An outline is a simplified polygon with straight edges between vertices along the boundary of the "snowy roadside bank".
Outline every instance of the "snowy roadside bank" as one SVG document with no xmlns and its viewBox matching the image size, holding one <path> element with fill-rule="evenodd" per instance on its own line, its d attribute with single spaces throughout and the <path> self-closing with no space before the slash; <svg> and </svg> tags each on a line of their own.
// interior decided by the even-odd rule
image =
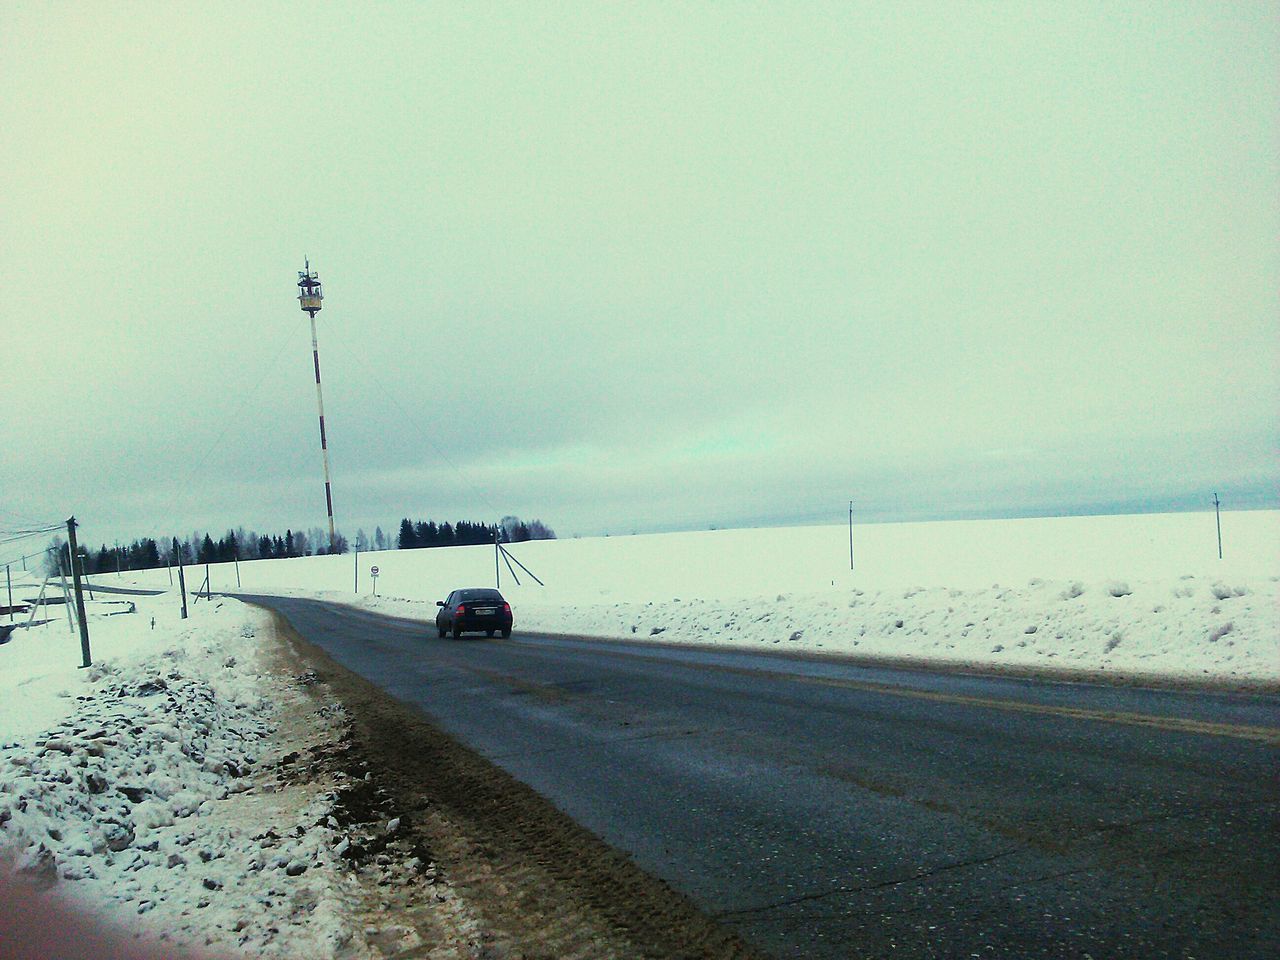
<svg viewBox="0 0 1280 960">
<path fill-rule="evenodd" d="M 1209 582 L 1187 577 L 1169 581 L 1032 581 L 1020 587 L 996 585 L 976 590 L 919 587 L 902 590 L 868 590 L 723 601 L 668 600 L 648 603 L 576 606 L 560 612 L 533 605 L 522 611 L 521 625 L 541 632 L 552 630 L 613 638 L 642 639 L 890 659 L 949 666 L 1155 677 L 1175 680 L 1280 684 L 1280 652 L 1276 624 L 1279 596 L 1276 580 Z"/>
<path fill-rule="evenodd" d="M 141 941 L 257 956 L 368 957 L 384 955 L 366 941 L 365 891 L 349 857 L 353 842 L 374 825 L 356 824 L 342 814 L 342 798 L 351 781 L 338 766 L 315 761 L 339 747 L 346 723 L 342 706 L 315 688 L 313 676 L 291 674 L 268 613 L 227 598 L 194 605 L 190 620 L 179 620 L 173 605 L 142 598 L 134 616 L 91 617 L 95 664 L 79 671 L 79 644 L 59 620 L 16 634 L 0 651 L 0 857 L 11 861 L 19 876 L 57 894 L 106 926 Z"/>
<path fill-rule="evenodd" d="M 1222 518 L 1227 560 L 1218 559 L 1215 516 L 1199 514 L 1084 517 L 873 525 L 856 529 L 857 569 L 849 570 L 848 530 L 840 527 L 776 528 L 521 543 L 512 551 L 547 584 L 540 586 L 519 570 L 501 569 L 501 588 L 514 607 L 517 630 L 899 660 L 982 669 L 1171 678 L 1183 683 L 1280 685 L 1280 511 L 1225 513 Z M 496 558 L 492 547 L 459 547 L 245 562 L 211 566 L 214 590 L 318 597 L 424 621 L 429 636 L 436 602 L 458 587 L 494 584 Z M 122 582 L 168 590 L 168 571 L 140 571 Z M 375 598 L 369 574 L 375 565 L 381 573 Z"/>
<path fill-rule="evenodd" d="M 1033 580 L 1022 586 L 993 585 L 984 589 L 919 588 L 839 591 L 714 600 L 672 598 L 658 601 L 560 605 L 527 601 L 516 608 L 517 630 L 588 637 L 871 658 L 981 669 L 1155 678 L 1217 685 L 1280 686 L 1280 582 L 1275 578 L 1212 580 L 1187 576 L 1162 580 L 1093 582 Z M 353 599 L 348 593 L 280 590 L 283 595 L 311 596 L 424 622 L 424 636 L 434 636 L 434 602 L 387 597 Z"/>
</svg>

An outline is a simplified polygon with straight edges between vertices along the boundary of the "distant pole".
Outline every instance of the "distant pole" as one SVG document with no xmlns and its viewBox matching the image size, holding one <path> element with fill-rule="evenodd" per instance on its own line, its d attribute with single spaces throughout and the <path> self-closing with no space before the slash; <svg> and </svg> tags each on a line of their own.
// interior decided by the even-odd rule
<svg viewBox="0 0 1280 960">
<path fill-rule="evenodd" d="M 80 572 L 84 587 L 87 591 L 91 600 L 96 600 L 93 591 L 92 585 L 85 569 L 85 555 L 80 553 L 77 557 Z"/>
<path fill-rule="evenodd" d="M 1215 490 L 1214 495 L 1215 514 L 1217 529 L 1218 551 L 1220 561 L 1223 557 L 1220 516 L 1220 501 Z"/>
<path fill-rule="evenodd" d="M 181 596 L 181 619 L 188 619 L 188 610 L 184 571 L 180 553 L 181 547 L 179 547 L 179 552 L 177 552 L 177 564 Z"/>
<path fill-rule="evenodd" d="M 167 561 L 167 567 L 170 587 L 173 585 L 173 562 L 172 557 Z"/>
<path fill-rule="evenodd" d="M 237 585 L 237 589 L 241 589 L 241 582 L 239 566 L 238 549 L 238 540 L 237 540 L 234 552 L 234 557 Z"/>
<path fill-rule="evenodd" d="M 501 549 L 499 539 L 499 534 L 498 527 L 495 527 L 494 537 L 495 555 L 495 574 L 496 588 L 500 590 L 500 565 L 499 565 Z"/>
<path fill-rule="evenodd" d="M 849 500 L 849 519 L 848 523 L 849 527 L 850 570 L 854 571 L 854 552 L 853 529 L 853 502 Z"/>
<path fill-rule="evenodd" d="M 10 572 L 10 567 L 6 563 L 6 577 L 8 592 L 8 602 L 10 623 L 14 623 L 15 619 Z"/>
<path fill-rule="evenodd" d="M 358 548 L 354 552 L 355 559 L 354 570 L 354 591 L 358 596 L 359 590 L 358 581 L 359 583 L 359 552 Z"/>
<path fill-rule="evenodd" d="M 317 273 L 310 271 L 309 260 L 304 260 L 304 271 L 299 272 L 299 301 L 301 309 L 309 315 L 310 321 L 319 421 L 319 426 L 325 482 L 325 489 L 330 541 L 330 553 L 334 553 L 336 538 L 333 512 L 330 471 L 324 415 L 320 365 L 318 355 L 318 341 L 315 316 L 322 308 L 323 292 Z"/>
<path fill-rule="evenodd" d="M 77 616 L 79 620 L 79 628 L 82 652 L 82 669 L 92 666 L 89 635 L 82 591 L 80 572 L 76 560 L 78 553 L 75 531 L 77 525 L 73 515 L 67 522 L 73 581 Z"/>
</svg>

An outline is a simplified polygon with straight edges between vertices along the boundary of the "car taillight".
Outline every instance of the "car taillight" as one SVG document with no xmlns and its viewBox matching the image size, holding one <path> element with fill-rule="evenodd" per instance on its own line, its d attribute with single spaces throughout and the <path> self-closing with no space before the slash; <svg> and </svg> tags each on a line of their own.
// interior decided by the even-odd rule
<svg viewBox="0 0 1280 960">
<path fill-rule="evenodd" d="M 503 609 L 505 613 L 511 613 L 511 608 L 509 603 L 504 602 Z"/>
<path fill-rule="evenodd" d="M 466 611 L 465 605 L 459 605 L 456 609 L 456 615 L 465 615 Z"/>
</svg>

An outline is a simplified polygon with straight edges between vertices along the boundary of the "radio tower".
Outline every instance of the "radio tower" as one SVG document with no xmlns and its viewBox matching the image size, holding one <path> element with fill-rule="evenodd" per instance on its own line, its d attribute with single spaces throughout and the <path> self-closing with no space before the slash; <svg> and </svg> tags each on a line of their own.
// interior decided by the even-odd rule
<svg viewBox="0 0 1280 960">
<path fill-rule="evenodd" d="M 324 413 L 315 315 L 322 308 L 323 292 L 317 273 L 310 271 L 309 259 L 304 258 L 304 270 L 298 273 L 299 301 L 301 309 L 309 315 L 310 321 L 318 407 L 320 436 L 325 480 L 325 494 L 328 517 L 330 554 L 335 550 L 335 533 L 331 489 L 331 483 Z"/>
</svg>

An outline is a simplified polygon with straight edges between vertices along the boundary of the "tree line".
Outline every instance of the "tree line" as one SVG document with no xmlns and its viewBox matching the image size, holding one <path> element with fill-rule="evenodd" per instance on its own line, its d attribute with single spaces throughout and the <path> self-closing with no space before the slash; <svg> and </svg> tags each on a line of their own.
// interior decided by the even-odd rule
<svg viewBox="0 0 1280 960">
<path fill-rule="evenodd" d="M 522 542 L 537 539 L 556 539 L 553 531 L 538 519 L 526 522 L 515 516 L 506 516 L 499 524 L 490 525 L 468 521 L 438 524 L 433 520 L 413 521 L 408 518 L 402 519 L 396 545 L 398 549 L 414 549 L 447 546 L 473 545 Z"/>
<path fill-rule="evenodd" d="M 177 562 L 192 564 L 298 557 L 357 551 L 469 545 L 494 542 L 495 529 L 501 542 L 509 543 L 535 539 L 555 539 L 555 533 L 539 520 L 527 522 L 510 515 L 495 525 L 462 521 L 438 524 L 434 521 L 402 521 L 398 539 L 384 533 L 379 525 L 370 537 L 363 528 L 358 529 L 353 542 L 337 531 L 331 552 L 327 530 L 315 526 L 306 531 L 287 529 L 282 536 L 238 528 L 215 540 L 209 532 L 197 531 L 181 537 L 135 539 L 127 544 L 101 545 L 97 550 L 81 545 L 84 573 L 95 574 L 169 566 Z M 46 572 L 52 575 L 67 572 L 65 540 L 58 535 L 49 545 Z"/>
</svg>

